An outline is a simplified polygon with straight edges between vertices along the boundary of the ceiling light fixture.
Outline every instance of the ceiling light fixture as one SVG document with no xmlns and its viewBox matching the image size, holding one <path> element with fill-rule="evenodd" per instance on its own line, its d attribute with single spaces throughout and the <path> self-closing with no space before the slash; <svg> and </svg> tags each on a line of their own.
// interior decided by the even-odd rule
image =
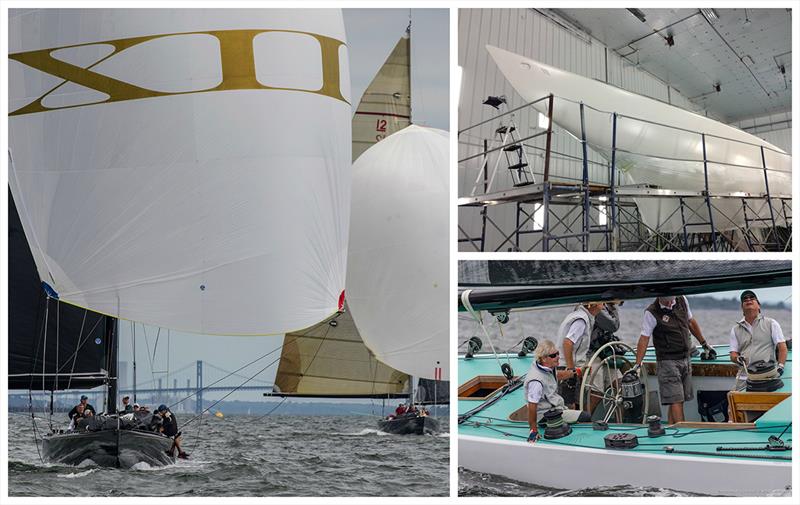
<svg viewBox="0 0 800 505">
<path fill-rule="evenodd" d="M 710 21 L 715 21 L 719 19 L 719 17 L 715 9 L 711 8 L 701 8 L 700 10 L 703 15 Z"/>
<path fill-rule="evenodd" d="M 627 10 L 642 22 L 645 22 L 646 20 L 644 13 L 640 10 L 635 8 L 629 8 Z"/>
</svg>

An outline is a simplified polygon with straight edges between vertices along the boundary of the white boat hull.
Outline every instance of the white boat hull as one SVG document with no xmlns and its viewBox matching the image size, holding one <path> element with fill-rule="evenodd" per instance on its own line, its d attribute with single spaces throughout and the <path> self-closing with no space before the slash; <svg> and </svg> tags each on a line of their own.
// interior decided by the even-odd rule
<svg viewBox="0 0 800 505">
<path fill-rule="evenodd" d="M 770 195 L 791 196 L 791 157 L 775 146 L 744 131 L 671 105 L 623 90 L 592 79 L 561 70 L 495 47 L 486 47 L 505 77 L 526 101 L 533 101 L 554 93 L 553 122 L 579 139 L 582 135 L 580 103 L 584 103 L 584 132 L 590 147 L 610 161 L 612 150 L 612 138 L 616 138 L 616 166 L 625 177 L 618 184 L 648 184 L 666 189 L 699 192 L 706 190 L 704 160 L 707 160 L 708 188 L 711 194 L 748 193 L 758 195 L 767 193 L 763 165 L 767 164 Z M 644 222 L 648 227 L 664 232 L 678 232 L 682 226 L 678 203 L 675 198 L 638 198 L 637 202 Z M 741 200 L 735 198 L 714 201 L 712 215 L 716 230 L 733 230 L 745 226 Z M 708 222 L 709 214 L 704 198 L 698 197 L 686 200 L 689 209 L 684 214 L 687 223 L 698 224 Z M 767 206 L 755 205 L 748 218 L 771 218 Z M 533 106 L 540 112 L 546 114 L 547 100 Z M 776 225 L 781 226 L 787 224 L 782 216 L 775 215 Z M 615 137 L 613 130 L 612 113 L 618 113 Z M 754 227 L 772 226 L 764 221 L 749 224 Z M 689 231 L 705 232 L 710 229 L 697 226 Z M 705 155 L 703 138 L 701 134 L 705 134 Z"/>
<path fill-rule="evenodd" d="M 494 474 L 524 482 L 561 489 L 571 489 L 621 485 L 663 488 L 710 495 L 743 496 L 766 496 L 791 485 L 791 462 L 742 461 L 733 459 L 637 454 L 623 451 L 548 445 L 459 435 L 459 466 L 475 471 Z M 613 471 L 597 471 L 600 469 L 613 469 Z"/>
</svg>

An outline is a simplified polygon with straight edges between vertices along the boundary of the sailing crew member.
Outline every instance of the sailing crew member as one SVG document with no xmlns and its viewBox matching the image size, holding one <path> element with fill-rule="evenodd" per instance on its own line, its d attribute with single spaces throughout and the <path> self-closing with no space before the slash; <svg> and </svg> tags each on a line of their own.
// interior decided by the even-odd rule
<svg viewBox="0 0 800 505">
<path fill-rule="evenodd" d="M 608 338 L 613 336 L 620 326 L 619 310 L 616 302 L 608 302 L 603 304 L 602 308 L 596 315 L 592 329 L 590 341 L 586 356 L 587 361 L 592 357 L 593 351 L 608 342 Z M 594 378 L 593 385 L 597 391 L 605 391 L 607 384 L 607 380 L 616 380 L 622 377 L 620 373 L 615 367 L 612 372 L 615 377 L 606 377 L 606 373 L 597 373 Z M 593 413 L 596 407 L 600 402 L 602 398 L 597 395 L 591 395 L 589 400 L 588 413 Z M 621 306 L 624 302 L 620 300 L 619 305 Z"/>
<path fill-rule="evenodd" d="M 689 334 L 694 335 L 703 348 L 711 355 L 716 356 L 716 352 L 703 336 L 698 322 L 694 319 L 687 300 L 684 296 L 663 296 L 658 298 L 644 310 L 641 334 L 636 349 L 636 365 L 626 373 L 639 373 L 651 336 L 656 354 L 657 374 L 661 404 L 668 406 L 668 418 L 670 425 L 684 420 L 684 402 L 694 399 L 691 377 L 691 356 L 692 348 Z"/>
<path fill-rule="evenodd" d="M 759 360 L 777 362 L 778 374 L 783 375 L 786 360 L 788 353 L 787 345 L 781 328 L 777 321 L 762 314 L 760 303 L 755 293 L 749 289 L 740 294 L 741 308 L 744 316 L 732 329 L 730 335 L 730 358 L 732 362 L 741 364 L 742 368 L 737 376 L 735 387 L 737 391 L 745 390 L 747 378 L 746 366 Z"/>
<path fill-rule="evenodd" d="M 91 414 L 95 414 L 96 412 L 93 406 L 88 403 L 88 396 L 83 395 L 80 397 L 80 401 L 79 405 L 82 405 L 83 414 L 84 416 L 88 415 L 88 412 L 91 412 Z M 77 411 L 78 404 L 69 411 L 68 416 L 71 419 Z"/>
<path fill-rule="evenodd" d="M 405 411 L 407 410 L 405 404 L 401 403 L 400 403 L 396 409 L 395 412 L 395 416 L 400 416 L 407 412 Z"/>
<path fill-rule="evenodd" d="M 134 411 L 134 410 L 133 406 L 129 404 L 130 400 L 130 396 L 124 396 L 122 399 L 123 406 L 120 410 L 121 413 L 130 413 Z"/>
<path fill-rule="evenodd" d="M 70 424 L 68 430 L 71 431 L 75 430 L 78 426 L 79 421 L 85 418 L 84 413 L 84 408 L 83 404 L 79 404 L 72 409 L 76 412 L 70 416 Z"/>
<path fill-rule="evenodd" d="M 534 443 L 540 438 L 538 424 L 545 412 L 554 409 L 561 409 L 563 421 L 572 424 L 578 422 L 590 422 L 591 418 L 588 413 L 572 409 L 566 409 L 565 401 L 558 393 L 558 382 L 574 374 L 567 370 L 557 370 L 560 353 L 555 344 L 550 340 L 545 339 L 540 342 L 534 352 L 535 359 L 526 375 L 524 386 L 526 392 L 528 421 L 530 428 L 528 442 Z"/>
<path fill-rule="evenodd" d="M 187 459 L 189 455 L 181 449 L 180 445 L 181 441 L 181 433 L 178 429 L 178 426 L 176 416 L 170 411 L 166 405 L 161 404 L 156 411 L 156 415 L 161 417 L 162 421 L 160 431 L 165 435 L 169 437 L 173 437 L 172 447 L 164 452 L 173 457 L 176 448 L 178 451 L 178 458 Z"/>
<path fill-rule="evenodd" d="M 558 329 L 558 349 L 561 357 L 558 364 L 569 372 L 559 386 L 559 394 L 569 408 L 574 409 L 577 403 L 577 382 L 581 372 L 581 368 L 585 363 L 591 337 L 591 333 L 595 323 L 595 317 L 603 308 L 604 304 L 591 302 L 579 305 L 569 314 L 564 319 Z"/>
</svg>

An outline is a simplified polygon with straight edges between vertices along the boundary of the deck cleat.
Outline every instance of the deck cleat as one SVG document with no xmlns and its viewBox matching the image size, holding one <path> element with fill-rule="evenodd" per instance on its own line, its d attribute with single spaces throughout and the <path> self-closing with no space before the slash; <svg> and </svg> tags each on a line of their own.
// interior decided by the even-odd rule
<svg viewBox="0 0 800 505">
<path fill-rule="evenodd" d="M 605 436 L 604 439 L 605 447 L 612 449 L 631 449 L 638 446 L 638 437 L 631 433 L 613 433 Z"/>
</svg>

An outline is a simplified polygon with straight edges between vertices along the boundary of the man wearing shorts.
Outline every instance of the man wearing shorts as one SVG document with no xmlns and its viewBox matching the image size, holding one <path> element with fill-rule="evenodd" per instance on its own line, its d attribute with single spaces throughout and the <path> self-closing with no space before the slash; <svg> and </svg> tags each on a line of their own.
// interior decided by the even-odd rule
<svg viewBox="0 0 800 505">
<path fill-rule="evenodd" d="M 636 364 L 632 371 L 638 372 L 646 352 L 649 341 L 652 336 L 656 354 L 659 391 L 662 405 L 668 405 L 668 423 L 673 424 L 684 420 L 684 402 L 693 399 L 693 391 L 691 379 L 691 347 L 690 332 L 707 351 L 713 350 L 705 340 L 699 325 L 692 315 L 687 299 L 683 296 L 666 296 L 657 298 L 644 312 L 641 335 L 637 345 L 636 356 Z"/>
</svg>

